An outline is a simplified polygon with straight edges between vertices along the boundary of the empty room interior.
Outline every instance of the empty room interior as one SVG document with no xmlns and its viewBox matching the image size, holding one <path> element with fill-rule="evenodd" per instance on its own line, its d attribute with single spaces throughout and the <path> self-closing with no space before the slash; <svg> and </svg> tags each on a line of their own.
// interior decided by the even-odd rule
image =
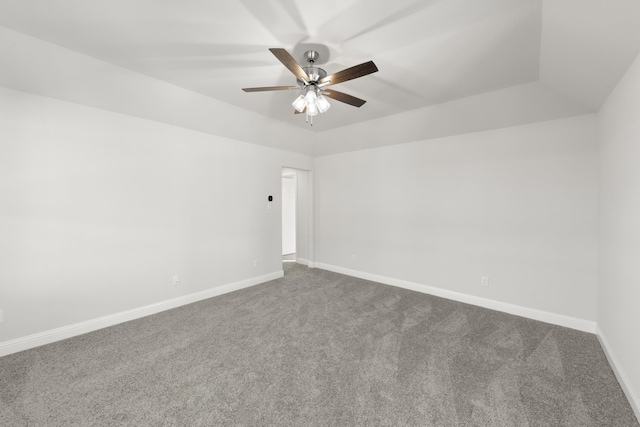
<svg viewBox="0 0 640 427">
<path fill-rule="evenodd" d="M 640 409 L 640 0 L 356 0 L 315 2 L 242 0 L 101 2 L 49 0 L 0 0 L 0 425 L 231 425 L 638 426 Z"/>
</svg>

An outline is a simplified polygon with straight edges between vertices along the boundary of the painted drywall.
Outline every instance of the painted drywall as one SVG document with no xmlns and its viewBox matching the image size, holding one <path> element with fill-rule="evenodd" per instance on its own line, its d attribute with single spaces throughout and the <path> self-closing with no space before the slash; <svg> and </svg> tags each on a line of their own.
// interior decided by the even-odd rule
<svg viewBox="0 0 640 427">
<path fill-rule="evenodd" d="M 598 115 L 598 130 L 600 169 L 599 236 L 600 261 L 598 311 L 598 326 L 617 364 L 618 372 L 622 376 L 631 400 L 635 405 L 636 412 L 640 417 L 640 342 L 638 331 L 640 324 L 640 121 L 640 55 L 613 91 Z"/>
<path fill-rule="evenodd" d="M 596 0 L 545 0 L 542 7 L 540 57 L 540 79 L 555 90 L 568 96 L 591 108 L 597 112 L 638 53 L 640 36 L 640 2 L 633 0 L 602 1 Z"/>
<path fill-rule="evenodd" d="M 309 131 L 220 101 L 166 82 L 120 67 L 5 28 L 0 27 L 0 86 L 134 116 L 153 120 L 224 137 L 306 154 L 311 152 L 312 144 Z"/>
<path fill-rule="evenodd" d="M 594 114 L 573 118 L 315 158 L 314 170 L 316 262 L 337 267 L 444 289 L 589 321 L 596 319 L 597 268 L 596 227 L 597 195 L 597 152 Z M 489 276 L 489 287 L 480 286 L 480 276 Z"/>
<path fill-rule="evenodd" d="M 4 309 L 4 323 L 0 325 L 0 342 L 6 341 L 271 273 L 281 271 L 281 209 L 267 209 L 267 196 L 280 194 L 281 168 L 285 165 L 308 169 L 313 165 L 310 157 L 147 120 L 7 89 L 0 89 L 0 285 L 0 309 Z M 171 283 L 175 273 L 181 278 L 178 287 Z"/>
<path fill-rule="evenodd" d="M 444 137 L 449 136 L 503 128 L 587 114 L 596 112 L 559 93 L 542 82 L 538 81 L 485 93 L 385 117 L 318 133 L 313 150 L 314 156 L 322 156 L 344 152 Z"/>
<path fill-rule="evenodd" d="M 357 118 L 360 110 L 379 108 L 375 98 L 360 109 L 334 102 L 330 112 L 317 118 L 315 127 L 299 127 L 255 113 L 179 87 L 0 26 L 0 86 L 139 117 L 158 121 L 221 136 L 306 154 L 325 155 L 371 147 L 403 143 L 523 124 L 594 112 L 541 82 L 533 82 L 485 93 L 364 122 L 357 123 L 318 133 L 318 123 L 330 116 L 338 116 L 347 121 Z M 261 94 L 243 94 L 255 98 Z M 292 101 L 284 99 L 284 107 Z M 279 96 L 291 96 L 283 92 Z"/>
</svg>

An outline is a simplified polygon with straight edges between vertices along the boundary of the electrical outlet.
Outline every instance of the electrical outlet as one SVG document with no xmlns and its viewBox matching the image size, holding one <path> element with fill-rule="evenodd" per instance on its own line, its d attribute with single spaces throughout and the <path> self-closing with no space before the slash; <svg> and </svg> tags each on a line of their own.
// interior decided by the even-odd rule
<svg viewBox="0 0 640 427">
<path fill-rule="evenodd" d="M 253 263 L 253 267 L 256 268 L 257 268 L 259 264 L 259 260 L 258 259 L 254 259 Z"/>
<path fill-rule="evenodd" d="M 0 323 L 3 323 L 4 322 L 3 311 L 4 310 L 0 309 Z"/>
<path fill-rule="evenodd" d="M 489 285 L 489 278 L 486 276 L 482 276 L 481 279 L 481 286 L 488 287 Z"/>
<path fill-rule="evenodd" d="M 180 283 L 179 275 L 174 275 L 173 278 L 173 285 L 179 285 Z"/>
<path fill-rule="evenodd" d="M 356 261 L 357 259 L 357 258 L 356 254 L 352 254 L 352 261 Z"/>
</svg>

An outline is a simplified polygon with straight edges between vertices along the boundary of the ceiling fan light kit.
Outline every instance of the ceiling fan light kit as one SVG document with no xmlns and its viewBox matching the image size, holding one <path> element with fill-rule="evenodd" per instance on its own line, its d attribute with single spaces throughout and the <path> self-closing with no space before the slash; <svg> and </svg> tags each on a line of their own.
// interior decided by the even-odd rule
<svg viewBox="0 0 640 427">
<path fill-rule="evenodd" d="M 328 76 L 325 70 L 314 65 L 320 56 L 315 50 L 306 51 L 304 55 L 307 65 L 303 67 L 283 48 L 271 48 L 270 50 L 279 61 L 297 77 L 297 86 L 283 86 L 243 88 L 244 92 L 255 92 L 300 89 L 300 94 L 295 99 L 292 104 L 295 114 L 306 113 L 306 121 L 313 126 L 313 117 L 328 110 L 331 106 L 326 97 L 357 107 L 362 106 L 366 101 L 338 91 L 325 89 L 328 86 L 361 77 L 378 71 L 376 65 L 371 61 L 351 67 Z"/>
<path fill-rule="evenodd" d="M 305 95 L 301 94 L 293 101 L 292 105 L 297 112 L 302 113 L 304 110 L 306 106 Z"/>
<path fill-rule="evenodd" d="M 330 107 L 331 106 L 327 99 L 322 95 L 318 95 L 316 100 L 316 104 L 320 113 L 323 113 L 327 111 Z"/>
</svg>

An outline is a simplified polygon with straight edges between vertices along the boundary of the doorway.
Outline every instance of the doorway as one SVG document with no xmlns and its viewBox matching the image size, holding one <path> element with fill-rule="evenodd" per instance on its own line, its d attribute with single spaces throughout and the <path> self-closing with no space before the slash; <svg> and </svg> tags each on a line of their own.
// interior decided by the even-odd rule
<svg viewBox="0 0 640 427">
<path fill-rule="evenodd" d="M 297 171 L 293 169 L 283 168 L 282 171 L 282 252 L 283 262 L 296 262 L 296 226 L 297 222 L 296 218 L 297 184 Z"/>
<path fill-rule="evenodd" d="M 281 195 L 282 205 L 282 262 L 293 262 L 313 267 L 313 237 L 311 232 L 313 220 L 312 193 L 312 171 L 282 167 L 282 191 Z"/>
</svg>

